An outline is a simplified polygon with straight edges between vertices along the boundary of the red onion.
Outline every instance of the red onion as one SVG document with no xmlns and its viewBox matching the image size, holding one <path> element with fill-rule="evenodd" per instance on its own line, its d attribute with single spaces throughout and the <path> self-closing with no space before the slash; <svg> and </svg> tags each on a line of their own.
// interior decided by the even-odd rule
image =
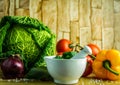
<svg viewBox="0 0 120 85">
<path fill-rule="evenodd" d="M 21 59 L 20 60 L 20 56 L 16 54 L 17 55 L 13 55 L 4 60 L 2 64 L 1 65 L 1 69 L 5 78 L 8 79 L 20 78 L 23 77 L 24 71 L 24 65 Z"/>
</svg>

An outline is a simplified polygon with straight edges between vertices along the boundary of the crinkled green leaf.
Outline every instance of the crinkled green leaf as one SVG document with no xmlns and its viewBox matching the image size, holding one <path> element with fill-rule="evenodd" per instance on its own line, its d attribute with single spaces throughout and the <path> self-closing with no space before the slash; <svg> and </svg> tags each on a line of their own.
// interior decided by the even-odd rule
<svg viewBox="0 0 120 85">
<path fill-rule="evenodd" d="M 39 63 L 37 64 L 41 64 L 37 66 L 43 65 L 44 60 L 43 59 L 44 56 L 49 55 L 53 55 L 55 52 L 55 42 L 56 44 L 55 36 L 48 27 L 43 24 L 43 23 L 36 19 L 24 16 L 6 16 L 2 18 L 0 24 L 0 52 L 5 54 L 6 53 L 10 53 L 10 52 L 14 53 L 18 53 L 22 55 L 22 58 L 25 64 L 26 71 L 32 68 L 38 61 Z"/>
</svg>

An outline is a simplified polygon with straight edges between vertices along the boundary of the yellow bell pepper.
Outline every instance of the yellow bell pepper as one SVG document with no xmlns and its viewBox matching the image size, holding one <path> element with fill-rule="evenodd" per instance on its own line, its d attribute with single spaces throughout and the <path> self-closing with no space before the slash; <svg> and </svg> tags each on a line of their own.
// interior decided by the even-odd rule
<svg viewBox="0 0 120 85">
<path fill-rule="evenodd" d="M 93 69 L 93 73 L 95 74 L 97 78 L 106 79 L 112 80 L 116 80 L 120 79 L 120 52 L 118 50 L 112 49 L 110 50 L 104 50 L 100 51 L 96 57 L 96 58 L 93 63 L 92 65 Z"/>
</svg>

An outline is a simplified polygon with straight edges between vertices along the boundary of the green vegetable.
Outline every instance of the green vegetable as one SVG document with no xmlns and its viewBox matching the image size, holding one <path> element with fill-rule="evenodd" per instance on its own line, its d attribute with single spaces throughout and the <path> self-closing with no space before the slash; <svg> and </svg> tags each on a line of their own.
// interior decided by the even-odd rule
<svg viewBox="0 0 120 85">
<path fill-rule="evenodd" d="M 73 55 L 74 57 L 77 52 L 73 51 L 69 51 L 71 52 L 64 52 L 62 56 L 57 55 L 55 58 L 56 59 L 69 59 L 73 57 Z"/>
<path fill-rule="evenodd" d="M 32 68 L 25 76 L 25 78 L 30 79 L 44 80 L 45 81 L 49 80 L 53 80 L 53 79 L 49 74 L 46 67 L 43 67 L 39 68 Z"/>
<path fill-rule="evenodd" d="M 14 53 L 21 54 L 22 57 L 21 57 L 25 65 L 25 69 L 27 73 L 32 67 L 36 67 L 45 66 L 45 64 L 43 58 L 44 56 L 53 55 L 55 54 L 55 50 L 56 40 L 55 34 L 52 33 L 50 29 L 41 22 L 36 19 L 24 16 L 5 16 L 1 19 L 0 26 L 0 58 L 3 58 L 7 56 L 2 56 L 8 53 Z"/>
<path fill-rule="evenodd" d="M 69 59 L 73 57 L 76 53 L 77 52 L 71 51 L 69 52 L 64 52 L 62 56 L 64 59 Z"/>
<path fill-rule="evenodd" d="M 63 59 L 62 56 L 58 55 L 56 55 L 55 59 Z"/>
</svg>

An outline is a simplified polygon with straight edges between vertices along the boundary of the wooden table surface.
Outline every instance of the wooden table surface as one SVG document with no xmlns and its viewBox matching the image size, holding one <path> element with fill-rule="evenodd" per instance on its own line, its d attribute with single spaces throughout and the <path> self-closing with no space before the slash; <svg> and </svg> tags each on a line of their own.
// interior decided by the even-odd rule
<svg viewBox="0 0 120 85">
<path fill-rule="evenodd" d="M 21 79 L 22 80 L 18 79 L 20 80 L 16 79 L 10 80 L 5 80 L 1 78 L 0 79 L 0 85 L 62 85 L 60 84 L 56 84 L 52 81 L 41 81 L 35 80 Z M 70 84 L 73 85 L 120 85 L 120 80 L 116 81 L 112 81 L 99 79 L 94 78 L 92 74 L 88 77 L 82 77 L 80 78 L 78 83 L 76 84 Z M 2 75 L 0 71 L 0 77 Z"/>
<path fill-rule="evenodd" d="M 0 85 L 59 85 L 61 84 L 56 84 L 52 81 L 37 81 L 22 79 L 24 80 L 6 80 L 0 79 Z M 82 78 L 84 77 L 80 78 L 79 82 L 76 84 L 70 84 L 73 85 L 120 85 L 120 81 L 113 81 L 103 80 L 92 78 Z"/>
</svg>

